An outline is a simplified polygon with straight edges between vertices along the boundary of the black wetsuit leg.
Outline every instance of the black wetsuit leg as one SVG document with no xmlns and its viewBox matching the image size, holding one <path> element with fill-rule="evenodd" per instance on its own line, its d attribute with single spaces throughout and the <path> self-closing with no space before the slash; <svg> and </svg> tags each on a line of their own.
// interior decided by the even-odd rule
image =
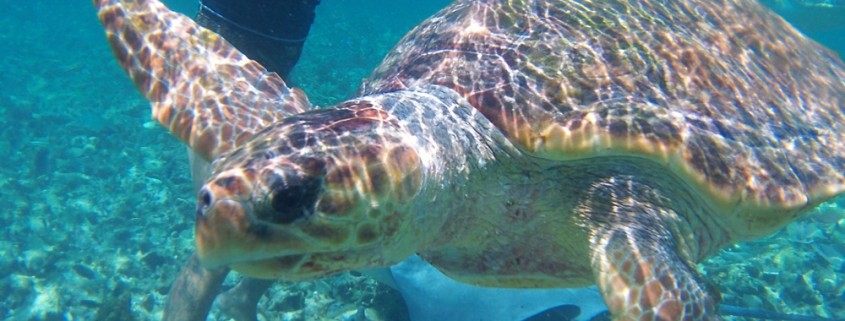
<svg viewBox="0 0 845 321">
<path fill-rule="evenodd" d="M 196 20 L 201 25 L 214 31 L 222 36 L 247 56 L 257 61 L 269 70 L 278 73 L 283 79 L 287 77 L 300 56 L 303 46 L 315 17 L 315 10 L 319 0 L 201 0 L 200 7 Z"/>
</svg>

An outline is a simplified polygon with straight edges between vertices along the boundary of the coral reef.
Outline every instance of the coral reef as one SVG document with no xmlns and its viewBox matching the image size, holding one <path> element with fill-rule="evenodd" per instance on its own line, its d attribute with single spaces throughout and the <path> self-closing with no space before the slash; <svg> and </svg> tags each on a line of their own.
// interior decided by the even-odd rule
<svg viewBox="0 0 845 321">
<path fill-rule="evenodd" d="M 131 294 L 125 290 L 125 285 L 119 284 L 109 293 L 103 297 L 101 302 L 98 306 L 97 311 L 93 320 L 96 321 L 110 321 L 114 320 L 131 321 L 135 321 L 136 319 L 132 310 L 132 303 Z"/>
<path fill-rule="evenodd" d="M 763 239 L 738 244 L 724 250 L 717 256 L 702 264 L 703 270 L 720 289 L 725 303 L 739 306 L 759 308 L 784 313 L 802 314 L 830 318 L 845 318 L 845 197 L 822 205 L 809 214 L 807 218 L 791 224 L 774 235 Z"/>
</svg>

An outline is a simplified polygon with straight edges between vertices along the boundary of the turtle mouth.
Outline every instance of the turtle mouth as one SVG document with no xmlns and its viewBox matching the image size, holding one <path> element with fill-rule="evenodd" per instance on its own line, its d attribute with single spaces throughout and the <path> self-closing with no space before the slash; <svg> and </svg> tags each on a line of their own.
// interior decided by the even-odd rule
<svg viewBox="0 0 845 321">
<path fill-rule="evenodd" d="M 200 204 L 197 211 L 197 217 L 195 229 L 195 241 L 198 253 L 203 265 L 209 268 L 224 266 L 240 262 L 247 262 L 271 259 L 275 257 L 300 255 L 307 252 L 307 243 L 290 230 L 286 231 L 276 224 L 264 221 L 255 215 L 255 210 L 251 203 L 246 201 L 233 199 L 218 199 L 205 203 L 201 194 Z"/>
<path fill-rule="evenodd" d="M 263 279 L 282 279 L 290 281 L 300 281 L 317 279 L 339 273 L 349 268 L 345 265 L 343 261 L 335 260 L 326 260 L 326 258 L 334 258 L 345 257 L 337 252 L 321 252 L 307 254 L 283 255 L 270 258 L 257 260 L 236 262 L 229 265 L 230 268 L 248 277 Z"/>
<path fill-rule="evenodd" d="M 211 201 L 198 217 L 195 228 L 195 241 L 200 260 L 206 268 L 229 266 L 248 275 L 259 277 L 271 274 L 275 277 L 293 269 L 304 270 L 303 266 L 309 266 L 304 275 L 325 275 L 327 270 L 335 270 L 326 265 L 312 263 L 316 261 L 342 261 L 348 245 L 343 242 L 348 238 L 349 230 L 336 222 L 314 222 L 303 220 L 288 224 L 280 224 L 266 221 L 256 215 L 256 209 L 251 202 L 237 199 L 219 199 Z"/>
</svg>

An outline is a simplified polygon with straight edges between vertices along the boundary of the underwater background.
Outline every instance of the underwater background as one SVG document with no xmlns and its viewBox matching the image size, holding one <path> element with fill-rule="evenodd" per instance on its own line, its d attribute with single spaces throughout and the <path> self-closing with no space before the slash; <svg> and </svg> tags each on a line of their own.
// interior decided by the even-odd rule
<svg viewBox="0 0 845 321">
<path fill-rule="evenodd" d="M 1 320 L 158 320 L 170 285 L 193 248 L 194 198 L 185 147 L 150 120 L 150 108 L 115 62 L 90 2 L 61 0 L 22 1 L 0 0 L 0 121 L 0 316 Z M 806 217 L 768 238 L 731 246 L 699 266 L 728 304 L 777 312 L 845 319 L 845 199 L 824 204 Z M 301 59 L 288 82 L 305 90 L 314 104 L 326 107 L 352 95 L 393 44 L 416 24 L 450 2 L 443 0 L 323 0 Z M 301 283 L 278 282 L 260 302 L 260 320 L 350 320 L 364 307 L 372 320 L 408 320 L 399 294 L 365 277 L 347 273 L 330 279 Z M 845 51 L 845 1 L 771 1 L 766 2 L 808 34 L 842 55 Z M 169 0 L 167 5 L 192 16 L 197 6 L 196 0 Z M 209 319 L 226 320 L 214 309 Z M 237 280 L 230 275 L 229 285 Z"/>
</svg>

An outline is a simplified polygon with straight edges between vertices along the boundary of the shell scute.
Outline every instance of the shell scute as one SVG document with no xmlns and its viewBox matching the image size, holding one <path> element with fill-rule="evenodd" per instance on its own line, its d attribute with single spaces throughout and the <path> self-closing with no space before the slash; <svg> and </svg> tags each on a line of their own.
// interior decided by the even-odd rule
<svg viewBox="0 0 845 321">
<path fill-rule="evenodd" d="M 605 156 L 640 156 L 661 163 L 724 207 L 797 209 L 820 201 L 845 190 L 843 159 L 845 152 L 845 66 L 837 57 L 801 34 L 757 2 L 741 0 L 715 1 L 607 1 L 587 3 L 557 0 L 515 5 L 507 2 L 460 1 L 404 38 L 371 77 L 363 93 L 375 93 L 432 84 L 448 87 L 462 95 L 518 147 L 534 156 L 562 161 Z"/>
</svg>

